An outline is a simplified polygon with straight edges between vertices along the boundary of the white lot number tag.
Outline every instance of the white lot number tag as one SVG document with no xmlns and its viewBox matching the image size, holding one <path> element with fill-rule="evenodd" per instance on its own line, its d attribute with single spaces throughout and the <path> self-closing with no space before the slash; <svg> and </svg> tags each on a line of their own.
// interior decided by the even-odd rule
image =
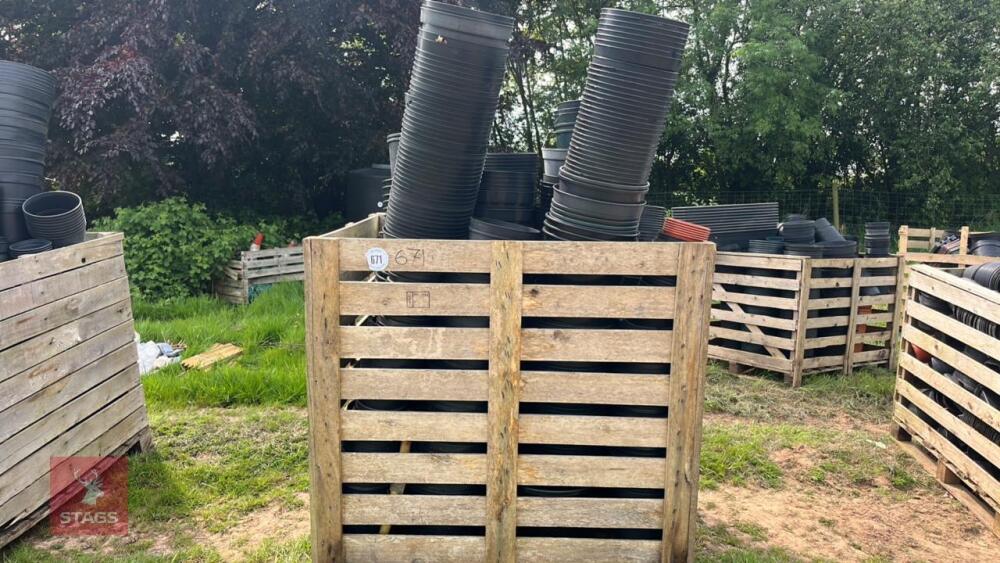
<svg viewBox="0 0 1000 563">
<path fill-rule="evenodd" d="M 377 272 L 385 270 L 389 264 L 389 257 L 386 251 L 378 247 L 373 247 L 366 251 L 366 260 L 370 270 Z"/>
</svg>

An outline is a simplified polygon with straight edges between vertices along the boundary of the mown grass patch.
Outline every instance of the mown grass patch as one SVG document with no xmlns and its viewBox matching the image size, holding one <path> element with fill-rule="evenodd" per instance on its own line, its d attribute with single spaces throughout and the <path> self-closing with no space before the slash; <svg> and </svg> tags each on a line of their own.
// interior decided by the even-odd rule
<svg viewBox="0 0 1000 563">
<path fill-rule="evenodd" d="M 306 376 L 304 309 L 304 297 L 302 283 L 276 284 L 247 307 L 233 306 L 209 297 L 186 298 L 153 303 L 138 301 L 134 304 L 137 329 L 143 340 L 166 341 L 187 346 L 184 358 L 204 351 L 215 343 L 235 343 L 243 348 L 243 354 L 234 360 L 202 371 L 185 372 L 179 365 L 169 366 L 145 376 L 143 382 L 148 402 L 172 406 L 291 405 L 305 406 Z"/>
<path fill-rule="evenodd" d="M 790 479 L 806 483 L 888 488 L 902 493 L 918 487 L 932 488 L 933 482 L 910 457 L 892 447 L 878 436 L 864 431 L 847 431 L 786 423 L 738 422 L 708 420 L 704 427 L 701 457 L 701 487 L 711 489 L 723 484 L 772 488 L 781 487 Z"/>
<path fill-rule="evenodd" d="M 705 410 L 710 413 L 726 414 L 760 420 L 800 421 L 846 416 L 862 422 L 885 423 L 891 419 L 892 396 L 895 378 L 894 374 L 886 369 L 870 368 L 859 370 L 850 376 L 837 373 L 811 375 L 806 377 L 801 388 L 794 389 L 784 383 L 780 375 L 759 370 L 748 375 L 735 375 L 728 372 L 722 364 L 711 361 L 708 369 Z"/>
</svg>

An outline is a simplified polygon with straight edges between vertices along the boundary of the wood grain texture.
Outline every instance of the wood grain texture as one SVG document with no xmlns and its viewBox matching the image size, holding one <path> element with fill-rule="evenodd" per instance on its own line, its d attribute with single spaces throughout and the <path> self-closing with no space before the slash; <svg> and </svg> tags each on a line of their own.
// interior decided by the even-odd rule
<svg viewBox="0 0 1000 563">
<path fill-rule="evenodd" d="M 853 375 L 855 347 L 855 339 L 858 333 L 857 324 L 857 319 L 861 295 L 862 267 L 861 259 L 855 259 L 853 264 L 851 286 L 850 309 L 849 318 L 845 340 L 845 349 L 843 361 L 843 373 L 848 376 Z"/>
<path fill-rule="evenodd" d="M 108 259 L 122 254 L 123 235 L 119 233 L 88 233 L 89 241 L 69 247 L 54 250 L 40 254 L 22 257 L 0 264 L 0 300 L 6 299 L 8 295 L 7 290 L 31 282 L 83 267 L 93 263 Z"/>
<path fill-rule="evenodd" d="M 662 525 L 662 499 L 553 498 L 517 497 L 517 525 L 524 527 L 623 528 L 642 529 L 659 529 Z M 401 525 L 486 526 L 486 498 L 479 496 L 427 495 L 349 495 L 344 495 L 344 525 L 376 525 L 384 523 Z"/>
<path fill-rule="evenodd" d="M 310 481 L 312 548 L 313 562 L 345 561 L 343 537 L 341 495 L 340 380 L 340 361 L 338 336 L 339 314 L 339 241 L 308 237 L 305 241 L 306 287 L 306 305 L 308 380 L 308 406 L 310 425 Z"/>
<path fill-rule="evenodd" d="M 712 276 L 714 269 L 714 252 L 711 247 L 699 245 L 683 245 L 678 258 L 677 299 L 675 326 L 684 327 L 683 331 L 675 331 L 672 340 L 670 394 L 672 400 L 667 425 L 667 457 L 665 465 L 665 488 L 664 520 L 661 561 L 665 563 L 693 561 L 696 523 L 705 374 L 708 350 L 710 311 L 712 296 Z"/>
<path fill-rule="evenodd" d="M 797 388 L 801 386 L 804 368 L 805 350 L 805 341 L 807 333 L 807 327 L 810 295 L 813 280 L 811 260 L 806 260 L 800 277 L 801 287 L 797 295 L 797 307 L 792 319 L 798 324 L 794 335 L 796 342 L 790 374 L 786 375 L 786 381 L 791 383 L 792 387 Z"/>
<path fill-rule="evenodd" d="M 485 560 L 485 540 L 480 537 L 432 536 L 389 536 L 348 534 L 345 538 L 348 559 L 352 561 L 363 561 L 380 563 L 430 561 L 437 563 L 466 563 Z M 519 563 L 573 563 L 583 561 L 590 563 L 652 563 L 659 559 L 661 541 L 563 538 L 518 538 L 516 546 Z"/>
<path fill-rule="evenodd" d="M 576 372 L 554 372 L 522 371 L 522 402 L 535 402 L 667 406 L 669 399 L 666 373 L 658 375 Z M 371 368 L 342 368 L 342 399 L 481 401 L 487 401 L 487 372 L 474 370 L 375 369 Z"/>
<path fill-rule="evenodd" d="M 0 299 L 0 320 L 7 319 L 38 308 L 49 303 L 62 299 L 125 276 L 124 260 L 120 255 L 98 262 L 89 264 L 78 269 L 47 278 L 36 280 L 5 291 Z"/>
<path fill-rule="evenodd" d="M 521 342 L 522 268 L 523 263 L 522 243 L 513 241 L 494 241 L 492 245 L 489 304 L 490 318 L 487 434 L 486 527 L 486 561 L 490 563 L 514 563 L 517 559 L 516 549 L 517 473 L 520 392 L 522 385 L 520 375 Z"/>
</svg>

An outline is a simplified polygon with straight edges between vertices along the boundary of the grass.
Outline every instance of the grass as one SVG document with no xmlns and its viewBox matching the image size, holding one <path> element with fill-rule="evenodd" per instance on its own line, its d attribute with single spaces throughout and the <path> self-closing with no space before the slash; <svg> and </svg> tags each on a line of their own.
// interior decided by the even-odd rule
<svg viewBox="0 0 1000 563">
<path fill-rule="evenodd" d="M 780 375 L 761 371 L 748 375 L 734 375 L 726 371 L 721 363 L 710 362 L 707 377 L 705 412 L 710 413 L 725 414 L 757 420 L 776 420 L 800 422 L 810 419 L 829 419 L 833 417 L 848 417 L 853 420 L 877 424 L 889 422 L 891 415 L 891 408 L 895 377 L 891 371 L 879 368 L 861 369 L 848 378 L 840 374 L 819 374 L 807 376 L 801 388 L 794 389 L 784 383 Z"/>
<path fill-rule="evenodd" d="M 248 307 L 233 306 L 208 297 L 201 297 L 172 300 L 154 304 L 136 301 L 134 307 L 137 329 L 143 340 L 166 341 L 187 346 L 184 356 L 188 357 L 204 351 L 216 343 L 235 343 L 244 349 L 243 355 L 236 361 L 206 371 L 185 373 L 179 365 L 173 365 L 143 377 L 147 401 L 151 403 L 172 406 L 295 405 L 304 406 L 306 397 L 306 374 L 303 288 L 301 284 L 276 284 Z"/>
<path fill-rule="evenodd" d="M 705 424 L 701 457 L 701 486 L 710 490 L 722 484 L 771 488 L 783 487 L 789 478 L 801 483 L 864 487 L 888 486 L 900 492 L 933 487 L 933 480 L 906 454 L 890 448 L 868 431 L 847 431 L 794 424 L 711 420 Z M 786 458 L 790 460 L 783 465 L 777 460 Z"/>
</svg>

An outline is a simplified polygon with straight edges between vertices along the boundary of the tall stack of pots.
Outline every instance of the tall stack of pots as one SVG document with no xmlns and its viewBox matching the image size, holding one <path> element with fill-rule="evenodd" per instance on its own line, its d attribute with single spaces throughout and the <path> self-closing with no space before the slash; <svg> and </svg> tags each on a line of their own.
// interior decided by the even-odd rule
<svg viewBox="0 0 1000 563">
<path fill-rule="evenodd" d="M 427 0 L 421 8 L 421 24 L 394 169 L 384 234 L 393 238 L 461 239 L 466 237 L 477 199 L 489 137 L 503 79 L 513 25 L 512 18 Z"/>
<path fill-rule="evenodd" d="M 475 213 L 476 217 L 489 218 L 526 225 L 534 225 L 536 221 L 536 210 L 535 205 L 539 166 L 537 153 L 527 152 L 525 153 L 488 153 L 484 166 Z"/>
<path fill-rule="evenodd" d="M 575 124 L 579 111 L 581 105 L 580 100 L 571 100 L 560 103 L 556 108 L 554 123 L 555 147 L 559 149 L 568 149 L 570 145 Z"/>
<path fill-rule="evenodd" d="M 390 164 L 373 164 L 371 167 L 349 171 L 344 199 L 343 212 L 345 221 L 353 221 L 362 220 L 372 213 L 382 210 L 385 195 L 384 186 L 391 176 Z"/>
<path fill-rule="evenodd" d="M 670 106 L 688 31 L 687 23 L 650 15 L 615 9 L 603 9 L 600 17 L 594 52 L 570 145 L 543 229 L 550 238 L 566 240 L 635 240 L 638 235 L 638 225 L 649 186 L 648 177 Z"/>
<path fill-rule="evenodd" d="M 23 64 L 0 60 L 0 235 L 12 244 L 28 238 L 21 205 L 30 197 L 42 191 L 42 184 L 48 125 L 56 91 L 55 78 L 48 72 Z"/>
</svg>

